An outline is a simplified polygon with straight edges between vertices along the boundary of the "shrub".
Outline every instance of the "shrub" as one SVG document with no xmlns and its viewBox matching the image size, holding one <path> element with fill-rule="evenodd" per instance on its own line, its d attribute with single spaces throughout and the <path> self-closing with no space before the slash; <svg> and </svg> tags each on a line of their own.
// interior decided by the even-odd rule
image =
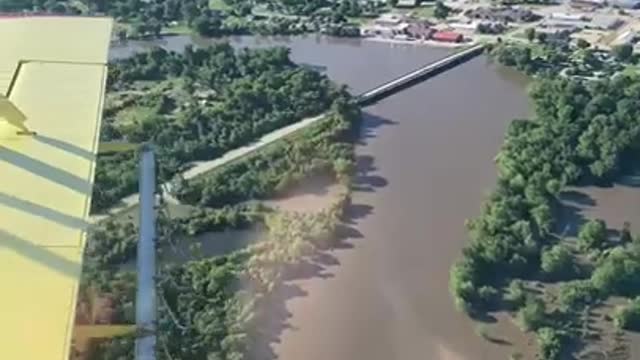
<svg viewBox="0 0 640 360">
<path fill-rule="evenodd" d="M 516 316 L 517 323 L 523 331 L 534 331 L 541 327 L 544 323 L 545 315 L 545 304 L 539 299 L 535 298 L 527 299 L 525 306 L 519 310 Z"/>
<path fill-rule="evenodd" d="M 626 305 L 617 307 L 613 315 L 613 319 L 614 323 L 618 328 L 627 330 L 640 331 L 640 297 L 637 297 Z"/>
<path fill-rule="evenodd" d="M 601 295 L 598 289 L 594 286 L 590 280 L 577 280 L 561 285 L 559 292 L 559 300 L 560 306 L 563 311 L 573 310 L 577 310 L 587 305 L 593 304 L 599 300 Z"/>
<path fill-rule="evenodd" d="M 523 282 L 524 281 L 517 279 L 512 280 L 507 288 L 504 296 L 504 300 L 508 302 L 513 309 L 518 309 L 524 305 L 526 300 L 526 294 Z"/>
<path fill-rule="evenodd" d="M 540 349 L 540 355 L 543 360 L 554 360 L 559 359 L 562 351 L 563 344 L 562 337 L 561 333 L 557 330 L 547 327 L 538 329 L 536 338 Z"/>
<path fill-rule="evenodd" d="M 556 279 L 569 277 L 575 274 L 575 269 L 573 256 L 568 248 L 561 244 L 559 244 L 543 251 L 541 257 L 541 268 L 543 272 L 547 277 Z"/>
<path fill-rule="evenodd" d="M 601 248 L 607 239 L 606 227 L 606 223 L 602 220 L 591 220 L 584 224 L 580 230 L 578 237 L 579 243 L 580 248 L 584 250 L 596 249 Z"/>
</svg>

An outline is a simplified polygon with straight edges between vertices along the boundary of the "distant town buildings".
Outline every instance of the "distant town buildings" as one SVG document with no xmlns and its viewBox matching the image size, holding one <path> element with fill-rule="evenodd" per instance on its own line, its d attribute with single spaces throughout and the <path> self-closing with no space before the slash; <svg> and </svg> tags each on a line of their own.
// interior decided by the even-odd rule
<svg viewBox="0 0 640 360">
<path fill-rule="evenodd" d="M 508 7 L 484 7 L 468 10 L 465 14 L 468 18 L 489 21 L 503 23 L 508 23 L 512 22 L 521 23 L 539 20 L 542 17 L 526 9 L 506 6 Z"/>
<path fill-rule="evenodd" d="M 417 6 L 418 4 L 418 0 L 398 0 L 396 7 L 401 8 L 412 8 Z"/>
<path fill-rule="evenodd" d="M 429 40 L 453 43 L 464 41 L 464 36 L 460 33 L 453 31 L 439 31 L 434 28 L 434 24 L 428 21 L 411 19 L 397 14 L 384 14 L 372 22 L 374 24 L 362 27 L 362 36 L 377 37 L 402 40 Z M 473 23 L 463 24 L 469 28 L 467 30 L 475 31 L 477 24 Z M 455 28 L 455 24 L 448 24 L 449 29 Z"/>
<path fill-rule="evenodd" d="M 570 0 L 569 5 L 574 8 L 579 9 L 592 11 L 598 8 L 604 7 L 606 4 L 606 0 Z"/>
<path fill-rule="evenodd" d="M 435 31 L 432 27 L 431 23 L 426 22 L 416 22 L 409 24 L 406 30 L 407 35 L 413 38 L 418 39 L 430 39 Z"/>
<path fill-rule="evenodd" d="M 386 13 L 381 15 L 374 21 L 375 25 L 390 27 L 391 26 L 395 26 L 399 24 L 403 21 L 403 17 L 397 14 L 390 13 Z"/>
<path fill-rule="evenodd" d="M 640 0 L 609 0 L 608 2 L 611 6 L 618 7 L 624 9 L 639 9 L 640 7 Z"/>
<path fill-rule="evenodd" d="M 432 39 L 437 41 L 446 42 L 457 43 L 462 42 L 464 38 L 462 34 L 456 32 L 448 31 L 437 31 L 432 35 Z"/>
<path fill-rule="evenodd" d="M 615 30 L 619 28 L 624 24 L 624 20 L 617 16 L 605 15 L 595 15 L 592 18 L 583 13 L 552 13 L 546 21 L 542 25 L 543 27 L 573 30 L 589 29 L 596 30 Z"/>
</svg>

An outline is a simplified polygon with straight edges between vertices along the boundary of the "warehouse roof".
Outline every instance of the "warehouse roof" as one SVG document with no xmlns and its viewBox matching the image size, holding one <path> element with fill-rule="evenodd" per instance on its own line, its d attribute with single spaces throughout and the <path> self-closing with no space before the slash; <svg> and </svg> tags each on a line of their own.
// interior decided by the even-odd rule
<svg viewBox="0 0 640 360">
<path fill-rule="evenodd" d="M 106 64 L 112 21 L 106 18 L 60 17 L 2 17 L 0 21 L 0 93 L 26 117 L 25 125 L 36 135 L 18 135 L 15 127 L 0 115 L 0 281 L 3 286 L 0 308 L 2 322 L 0 359 L 64 360 L 68 358 L 90 205 L 106 75 Z"/>
</svg>

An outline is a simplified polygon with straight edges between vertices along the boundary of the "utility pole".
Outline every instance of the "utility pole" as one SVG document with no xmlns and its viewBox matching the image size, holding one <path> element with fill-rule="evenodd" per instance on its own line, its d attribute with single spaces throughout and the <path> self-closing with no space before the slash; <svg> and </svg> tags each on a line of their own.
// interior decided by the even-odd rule
<svg viewBox="0 0 640 360">
<path fill-rule="evenodd" d="M 136 325 L 138 333 L 135 345 L 135 360 L 156 360 L 156 317 L 157 312 L 156 295 L 156 224 L 155 213 L 156 171 L 155 156 L 151 145 L 145 144 L 141 148 L 139 187 L 140 229 L 139 239 L 137 247 L 137 274 Z"/>
</svg>

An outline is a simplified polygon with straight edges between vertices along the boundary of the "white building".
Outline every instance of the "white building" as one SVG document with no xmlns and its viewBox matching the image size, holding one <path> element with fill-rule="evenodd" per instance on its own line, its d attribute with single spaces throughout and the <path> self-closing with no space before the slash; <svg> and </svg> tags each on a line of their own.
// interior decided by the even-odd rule
<svg viewBox="0 0 640 360">
<path fill-rule="evenodd" d="M 560 12 L 553 12 L 555 13 L 550 14 L 550 18 L 555 20 L 573 22 L 589 21 L 589 19 L 586 15 L 582 14 L 575 14 Z"/>
</svg>

